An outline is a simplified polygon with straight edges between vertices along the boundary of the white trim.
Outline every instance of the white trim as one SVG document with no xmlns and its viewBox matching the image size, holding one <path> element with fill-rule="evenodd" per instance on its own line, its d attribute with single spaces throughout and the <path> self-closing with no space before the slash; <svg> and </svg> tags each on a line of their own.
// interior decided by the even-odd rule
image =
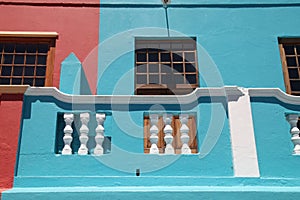
<svg viewBox="0 0 300 200">
<path fill-rule="evenodd" d="M 71 95 L 63 93 L 54 87 L 29 87 L 24 95 L 31 96 L 52 96 L 58 100 L 68 103 L 87 104 L 91 103 L 95 104 L 158 104 L 187 104 L 198 103 L 198 99 L 201 97 L 218 97 L 242 96 L 244 94 L 235 86 L 225 86 L 227 87 L 213 88 L 198 88 L 191 93 L 186 95 L 105 95 Z"/>
<path fill-rule="evenodd" d="M 45 37 L 56 38 L 58 37 L 58 33 L 56 32 L 37 32 L 21 31 L 0 31 L 0 37 Z"/>
<path fill-rule="evenodd" d="M 256 145 L 255 141 L 253 124 L 251 108 L 250 102 L 250 98 L 247 89 L 240 89 L 245 94 L 236 100 L 228 100 L 228 108 L 229 122 L 231 138 L 232 152 L 233 157 L 234 177 L 259 177 L 260 175 L 257 156 Z"/>
</svg>

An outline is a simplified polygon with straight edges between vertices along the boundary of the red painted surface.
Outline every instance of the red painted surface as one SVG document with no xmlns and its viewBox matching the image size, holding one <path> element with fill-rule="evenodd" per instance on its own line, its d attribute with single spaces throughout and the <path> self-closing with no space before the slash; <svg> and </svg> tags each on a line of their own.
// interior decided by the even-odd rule
<svg viewBox="0 0 300 200">
<path fill-rule="evenodd" d="M 0 159 L 1 157 L 0 166 L 0 188 L 10 188 L 12 185 L 13 179 L 16 154 L 18 144 L 19 126 L 21 118 L 22 101 L 1 101 L 0 108 L 0 119 L 1 123 L 0 136 Z"/>
<path fill-rule="evenodd" d="M 84 5 L 91 3 L 94 5 L 79 7 L 77 6 L 84 1 L 74 0 L 30 0 L 15 0 L 10 1 L 4 0 L 0 0 L 0 31 L 49 31 L 58 33 L 59 37 L 56 43 L 55 61 L 55 65 L 53 81 L 56 88 L 59 84 L 60 63 L 73 51 L 82 63 L 89 54 L 98 44 L 99 20 L 99 7 L 95 6 L 99 3 L 99 0 L 91 0 L 85 1 Z M 0 134 L 0 193 L 2 188 L 8 188 L 12 187 L 14 170 L 20 125 L 21 112 L 22 106 L 22 101 L 2 101 L 0 107 L 0 119 L 1 123 Z M 57 3 L 68 3 L 68 6 L 60 6 L 48 4 L 36 6 L 20 5 L 2 5 L 1 2 L 12 2 Z M 97 70 L 97 61 L 94 61 L 95 67 Z M 72 3 L 76 3 L 76 7 L 72 7 Z"/>
</svg>

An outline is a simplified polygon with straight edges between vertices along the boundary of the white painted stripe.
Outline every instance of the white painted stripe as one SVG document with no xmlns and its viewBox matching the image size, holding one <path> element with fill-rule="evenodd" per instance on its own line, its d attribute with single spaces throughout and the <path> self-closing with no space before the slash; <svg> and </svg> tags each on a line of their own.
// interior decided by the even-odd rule
<svg viewBox="0 0 300 200">
<path fill-rule="evenodd" d="M 254 133 L 250 101 L 250 97 L 247 89 L 240 89 L 245 94 L 237 98 L 231 98 L 229 95 L 228 104 L 228 109 L 230 129 L 233 159 L 234 175 L 236 177 L 260 177 L 257 155 Z"/>
</svg>

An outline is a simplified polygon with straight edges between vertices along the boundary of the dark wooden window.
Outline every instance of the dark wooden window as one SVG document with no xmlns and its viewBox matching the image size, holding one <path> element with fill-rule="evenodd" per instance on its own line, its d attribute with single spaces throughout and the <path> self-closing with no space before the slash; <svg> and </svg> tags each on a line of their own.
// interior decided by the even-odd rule
<svg viewBox="0 0 300 200">
<path fill-rule="evenodd" d="M 177 154 L 181 154 L 181 151 L 182 143 L 180 138 L 181 134 L 180 132 L 181 124 L 179 117 L 180 116 L 173 116 L 171 127 L 173 128 L 173 139 L 172 146 L 174 147 L 176 155 Z M 196 128 L 196 121 L 195 116 L 189 116 L 189 119 L 187 125 L 189 128 L 189 135 L 190 139 L 189 142 L 189 146 L 192 152 L 193 153 L 197 153 L 197 149 L 198 149 L 197 145 Z M 149 153 L 150 151 L 151 146 L 150 137 L 150 128 L 151 124 L 150 121 L 149 116 L 145 116 L 144 119 L 144 153 Z M 165 126 L 162 115 L 158 121 L 157 126 L 159 130 L 158 137 L 158 141 L 157 145 L 160 153 L 164 153 L 164 150 L 166 146 L 164 139 L 164 134 L 163 130 Z"/>
<path fill-rule="evenodd" d="M 147 39 L 137 38 L 135 42 L 135 93 L 138 94 L 186 94 L 192 92 L 195 88 L 199 86 L 198 73 L 196 43 L 195 38 L 177 38 L 165 39 L 167 38 L 159 39 Z"/>
<path fill-rule="evenodd" d="M 279 44 L 281 55 L 283 70 L 286 89 L 287 94 L 295 95 L 299 96 L 300 94 L 300 38 L 298 39 L 286 38 L 283 38 L 279 39 Z"/>
<path fill-rule="evenodd" d="M 0 32 L 0 85 L 22 85 L 39 86 L 37 87 L 46 86 L 52 86 L 52 82 L 54 59 L 55 43 L 57 36 L 55 35 L 49 36 L 33 34 L 20 34 L 16 35 L 12 34 L 6 34 L 2 35 Z"/>
</svg>

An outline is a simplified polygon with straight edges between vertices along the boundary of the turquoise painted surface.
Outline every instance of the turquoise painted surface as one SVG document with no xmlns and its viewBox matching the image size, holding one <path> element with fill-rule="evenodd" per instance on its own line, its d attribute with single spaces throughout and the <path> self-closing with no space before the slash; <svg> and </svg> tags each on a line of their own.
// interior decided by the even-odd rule
<svg viewBox="0 0 300 200">
<path fill-rule="evenodd" d="M 294 112 L 300 112 L 300 107 L 282 103 L 272 98 L 253 98 L 251 106 L 253 115 L 254 128 L 257 150 L 259 162 L 260 173 L 262 177 L 269 177 L 267 178 L 275 177 L 292 178 L 299 177 L 292 169 L 299 164 L 300 160 L 300 156 L 296 156 L 292 155 L 293 148 L 293 144 L 291 141 L 290 126 L 288 122 L 285 118 L 285 113 Z"/>
<path fill-rule="evenodd" d="M 265 2 L 259 1 L 220 1 L 225 5 L 217 7 L 196 7 L 210 2 L 188 1 L 171 2 L 178 6 L 168 8 L 168 17 L 172 36 L 193 36 L 197 38 L 198 46 L 198 57 L 200 76 L 200 87 L 211 87 L 225 85 L 236 85 L 244 87 L 276 87 L 285 90 L 277 37 L 300 36 L 300 21 L 298 20 L 300 7 L 293 5 L 264 7 L 262 3 L 291 3 L 291 1 L 274 1 Z M 134 6 L 114 7 L 113 3 L 136 3 L 136 1 L 116 1 L 112 2 L 104 1 L 107 5 L 101 8 L 100 19 L 99 76 L 97 94 L 134 94 L 134 38 L 141 36 L 147 37 L 162 36 L 167 37 L 165 13 L 163 6 L 143 6 L 144 3 L 138 3 Z M 256 7 L 247 6 L 241 7 L 229 6 L 233 3 L 259 3 Z M 159 5 L 160 1 L 153 1 L 144 2 Z M 195 5 L 188 8 L 187 4 Z M 216 1 L 210 3 L 218 5 Z"/>
<path fill-rule="evenodd" d="M 228 122 L 223 99 L 213 100 L 203 98 L 199 100 L 199 104 L 182 107 L 178 105 L 161 105 L 155 109 L 155 105 L 137 105 L 133 104 L 121 105 L 114 105 L 97 104 L 93 105 L 83 104 L 72 104 L 64 103 L 48 96 L 25 96 L 22 132 L 16 175 L 14 185 L 16 187 L 24 187 L 37 186 L 41 184 L 51 187 L 55 186 L 86 185 L 113 185 L 117 183 L 121 185 L 147 184 L 152 185 L 157 181 L 149 181 L 149 178 L 153 180 L 160 177 L 189 177 L 187 181 L 193 177 L 203 178 L 208 177 L 233 177 L 231 149 Z M 144 138 L 143 121 L 145 113 L 153 112 L 161 113 L 163 107 L 165 112 L 177 114 L 181 112 L 196 114 L 197 122 L 197 136 L 200 154 L 186 155 L 151 155 L 143 153 Z M 91 112 L 89 139 L 94 140 L 96 124 L 95 117 L 95 112 L 104 112 L 108 114 L 104 125 L 105 129 L 105 136 L 111 137 L 111 153 L 98 157 L 90 155 L 82 156 L 75 154 L 68 156 L 57 154 L 56 146 L 57 138 L 57 116 L 63 117 L 60 113 L 78 113 Z M 217 126 L 212 122 L 216 115 L 220 118 L 220 129 L 219 134 L 214 134 Z M 174 179 L 164 179 L 160 180 L 161 185 L 167 184 L 174 185 Z M 149 177 L 148 179 L 135 180 L 137 168 L 140 170 L 140 176 Z M 88 183 L 81 181 L 94 176 L 95 180 Z M 77 117 L 77 128 L 80 128 L 79 118 Z M 119 179 L 121 176 L 129 179 Z"/>
</svg>

